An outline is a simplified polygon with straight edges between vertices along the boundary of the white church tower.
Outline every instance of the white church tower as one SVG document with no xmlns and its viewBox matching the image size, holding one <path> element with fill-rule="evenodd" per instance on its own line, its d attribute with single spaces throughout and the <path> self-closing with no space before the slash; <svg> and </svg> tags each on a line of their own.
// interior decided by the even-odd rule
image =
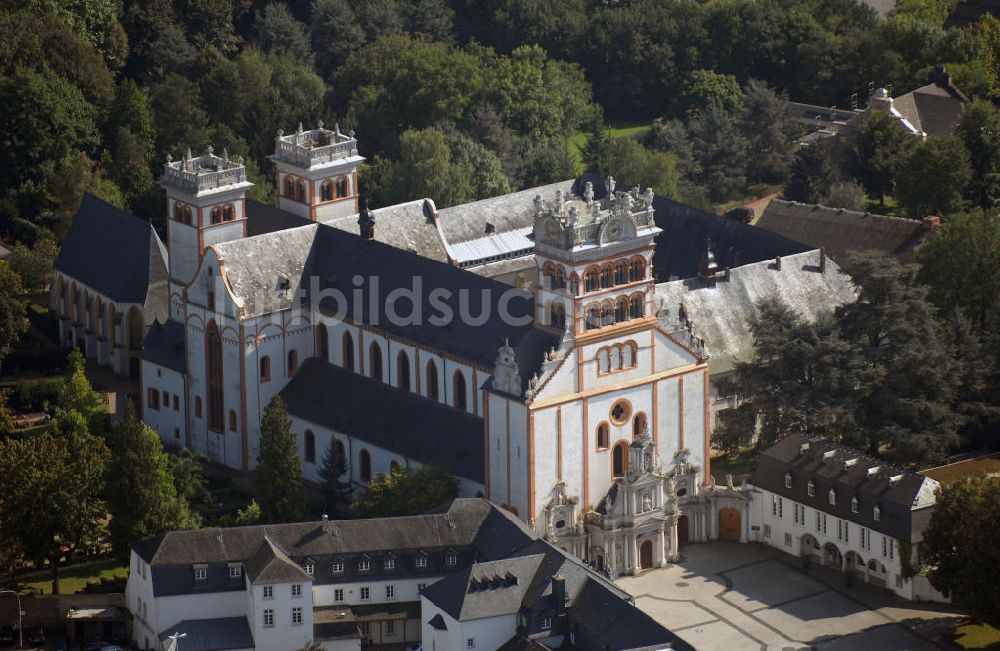
<svg viewBox="0 0 1000 651">
<path fill-rule="evenodd" d="M 316 129 L 305 131 L 300 123 L 295 133 L 286 135 L 280 129 L 275 140 L 275 153 L 269 157 L 277 167 L 276 185 L 279 195 L 279 208 L 314 221 L 324 222 L 334 218 L 350 216 L 359 212 L 357 167 L 365 159 L 358 155 L 357 142 L 353 134 L 342 134 L 338 125 L 332 130 L 326 129 L 320 120 Z"/>
<path fill-rule="evenodd" d="M 190 148 L 181 160 L 175 161 L 168 157 L 160 184 L 166 190 L 168 215 L 167 225 L 168 237 L 171 316 L 183 321 L 184 289 L 190 284 L 200 266 L 205 248 L 214 244 L 243 238 L 246 234 L 246 191 L 254 185 L 248 181 L 242 157 L 232 160 L 225 151 L 219 157 L 210 145 L 205 155 L 192 158 Z"/>
</svg>

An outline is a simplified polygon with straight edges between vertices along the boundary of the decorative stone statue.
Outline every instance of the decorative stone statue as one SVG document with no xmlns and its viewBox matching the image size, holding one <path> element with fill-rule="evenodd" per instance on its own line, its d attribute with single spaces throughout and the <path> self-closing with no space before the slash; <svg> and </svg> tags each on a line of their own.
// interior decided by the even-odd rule
<svg viewBox="0 0 1000 651">
<path fill-rule="evenodd" d="M 607 195 L 610 201 L 614 194 L 616 184 L 615 180 L 613 176 L 609 175 L 605 180 L 605 184 L 607 192 Z"/>
<path fill-rule="evenodd" d="M 570 209 L 567 223 L 571 226 L 575 225 L 578 221 L 579 217 L 579 210 L 576 206 L 572 206 Z"/>
<path fill-rule="evenodd" d="M 534 200 L 534 204 L 535 214 L 538 215 L 542 213 L 543 209 L 543 200 L 540 194 L 536 194 Z"/>
<path fill-rule="evenodd" d="M 648 209 L 652 206 L 654 195 L 652 188 L 646 188 L 642 195 L 642 198 L 646 208 Z"/>
<path fill-rule="evenodd" d="M 586 201 L 588 206 L 593 203 L 594 196 L 593 182 L 587 181 L 584 186 L 583 197 Z"/>
</svg>

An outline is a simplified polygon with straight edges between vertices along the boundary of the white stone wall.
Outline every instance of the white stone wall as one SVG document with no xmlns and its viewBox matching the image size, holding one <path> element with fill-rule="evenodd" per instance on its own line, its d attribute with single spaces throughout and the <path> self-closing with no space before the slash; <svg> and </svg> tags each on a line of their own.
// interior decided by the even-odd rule
<svg viewBox="0 0 1000 651">
<path fill-rule="evenodd" d="M 420 586 L 428 586 L 442 579 L 444 575 L 432 574 L 425 576 L 394 579 L 378 575 L 367 581 L 360 580 L 342 583 L 318 585 L 313 585 L 313 601 L 317 607 L 339 605 L 355 606 L 360 605 L 420 601 Z M 361 587 L 369 587 L 370 597 L 366 600 L 361 599 Z M 386 597 L 386 586 L 393 586 L 395 596 L 391 599 Z M 343 600 L 336 600 L 338 590 L 343 591 Z"/>
<path fill-rule="evenodd" d="M 187 431 L 186 418 L 187 403 L 185 396 L 184 376 L 176 371 L 159 366 L 148 361 L 141 361 L 141 392 L 142 412 L 145 423 L 158 433 L 165 446 L 174 448 L 187 447 L 186 436 Z M 155 410 L 150 407 L 150 390 L 158 392 L 159 408 Z"/>
<path fill-rule="evenodd" d="M 257 649 L 297 649 L 313 638 L 313 594 L 310 583 L 300 583 L 302 596 L 292 597 L 291 583 L 272 584 L 272 599 L 263 599 L 263 585 L 253 585 L 248 583 L 248 598 L 244 607 Z M 295 606 L 302 609 L 302 624 L 294 624 L 292 620 L 292 610 Z M 264 626 L 264 610 L 271 610 L 273 614 L 273 626 Z"/>
</svg>

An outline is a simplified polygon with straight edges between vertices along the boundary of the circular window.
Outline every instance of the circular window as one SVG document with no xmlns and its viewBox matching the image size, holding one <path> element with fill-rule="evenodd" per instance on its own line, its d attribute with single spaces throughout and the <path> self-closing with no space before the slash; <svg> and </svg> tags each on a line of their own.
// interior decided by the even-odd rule
<svg viewBox="0 0 1000 651">
<path fill-rule="evenodd" d="M 687 493 L 687 489 L 685 488 L 681 488 L 676 491 L 676 495 L 679 497 L 685 496 Z"/>
<path fill-rule="evenodd" d="M 626 400 L 619 400 L 614 404 L 609 413 L 612 421 L 617 425 L 622 425 L 627 422 L 631 415 L 631 404 Z"/>
<path fill-rule="evenodd" d="M 565 520 L 558 520 L 554 525 L 556 529 L 560 529 L 565 527 Z"/>
</svg>

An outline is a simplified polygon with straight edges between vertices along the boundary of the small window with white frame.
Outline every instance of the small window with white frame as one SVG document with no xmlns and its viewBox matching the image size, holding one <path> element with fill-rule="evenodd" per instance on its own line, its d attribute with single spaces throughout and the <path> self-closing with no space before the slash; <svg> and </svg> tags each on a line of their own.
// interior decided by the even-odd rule
<svg viewBox="0 0 1000 651">
<path fill-rule="evenodd" d="M 457 552 L 450 551 L 446 554 L 445 561 L 446 566 L 452 567 L 456 565 L 458 560 Z"/>
<path fill-rule="evenodd" d="M 262 598 L 266 600 L 270 600 L 274 598 L 273 595 L 273 586 L 269 585 L 264 585 L 266 586 L 262 586 Z"/>
<path fill-rule="evenodd" d="M 370 600 L 370 587 L 366 586 L 362 586 L 359 591 L 361 600 L 366 601 Z"/>
<path fill-rule="evenodd" d="M 541 620 L 541 630 L 550 630 L 552 626 L 552 620 L 550 616 L 544 616 Z"/>
<path fill-rule="evenodd" d="M 242 574 L 242 566 L 237 563 L 229 563 L 229 575 L 230 579 L 234 579 L 241 578 Z"/>
<path fill-rule="evenodd" d="M 881 520 L 881 509 L 879 505 L 875 505 L 873 508 L 873 518 L 876 522 Z"/>
<path fill-rule="evenodd" d="M 315 564 L 311 561 L 307 561 L 303 567 L 306 574 L 311 576 L 314 575 L 315 569 Z"/>
<path fill-rule="evenodd" d="M 475 638 L 473 637 L 469 637 L 466 641 L 466 648 L 469 649 L 474 649 L 475 647 Z"/>
<path fill-rule="evenodd" d="M 301 598 L 302 594 L 302 585 L 297 583 L 291 585 L 291 596 L 294 598 Z"/>
<path fill-rule="evenodd" d="M 391 570 L 395 569 L 395 558 L 391 557 L 387 557 L 384 561 L 384 569 Z"/>
<path fill-rule="evenodd" d="M 274 613 L 273 609 L 265 609 L 263 612 L 263 627 L 274 627 Z"/>
<path fill-rule="evenodd" d="M 426 553 L 420 552 L 416 558 L 416 567 L 420 569 L 426 568 L 428 565 L 428 557 Z"/>
<path fill-rule="evenodd" d="M 385 597 L 387 600 L 391 600 L 395 599 L 395 585 L 385 585 Z"/>
<path fill-rule="evenodd" d="M 835 489 L 831 488 L 828 492 L 828 501 L 830 505 L 836 505 L 836 493 Z"/>
<path fill-rule="evenodd" d="M 814 480 L 810 479 L 807 484 L 807 493 L 809 497 L 815 497 L 815 484 Z"/>
<path fill-rule="evenodd" d="M 366 572 L 370 570 L 370 560 L 366 558 L 361 558 L 358 563 L 358 570 L 362 572 Z"/>
<path fill-rule="evenodd" d="M 334 590 L 334 602 L 344 602 L 344 590 L 339 588 Z"/>
<path fill-rule="evenodd" d="M 792 486 L 792 476 L 790 472 L 786 472 L 785 476 L 784 477 L 784 484 L 785 488 L 791 488 Z"/>
<path fill-rule="evenodd" d="M 343 574 L 345 569 L 345 565 L 342 559 L 337 558 L 332 564 L 331 569 L 333 574 Z"/>
<path fill-rule="evenodd" d="M 858 513 L 859 511 L 859 501 L 857 497 L 853 497 L 852 499 L 851 506 L 852 513 Z"/>
<path fill-rule="evenodd" d="M 194 573 L 194 580 L 197 582 L 207 582 L 208 576 L 208 565 L 195 565 L 193 569 Z"/>
<path fill-rule="evenodd" d="M 303 622 L 303 612 L 301 607 L 293 607 L 291 613 L 291 619 L 293 625 L 301 625 Z"/>
</svg>

